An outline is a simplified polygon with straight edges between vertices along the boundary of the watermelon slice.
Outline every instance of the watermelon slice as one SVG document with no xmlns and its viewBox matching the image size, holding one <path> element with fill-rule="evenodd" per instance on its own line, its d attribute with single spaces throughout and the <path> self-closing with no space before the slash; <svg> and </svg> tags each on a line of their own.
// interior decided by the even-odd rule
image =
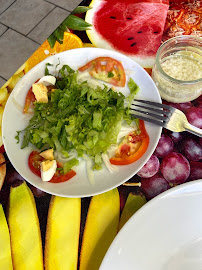
<svg viewBox="0 0 202 270">
<path fill-rule="evenodd" d="M 90 5 L 92 8 L 87 12 L 85 20 L 89 23 L 93 25 L 90 30 L 87 30 L 87 34 L 92 43 L 97 47 L 109 49 L 118 51 L 128 56 L 146 68 L 152 67 L 155 59 L 155 55 L 161 43 L 165 23 L 169 4 L 168 0 L 97 0 L 93 0 Z"/>
</svg>

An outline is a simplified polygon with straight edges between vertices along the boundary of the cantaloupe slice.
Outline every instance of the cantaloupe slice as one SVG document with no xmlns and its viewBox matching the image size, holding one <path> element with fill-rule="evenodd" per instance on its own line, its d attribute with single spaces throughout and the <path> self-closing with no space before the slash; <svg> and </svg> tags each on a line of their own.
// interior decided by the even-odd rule
<svg viewBox="0 0 202 270">
<path fill-rule="evenodd" d="M 101 263 L 109 247 L 116 235 L 118 230 L 119 219 L 120 211 L 120 203 L 119 194 L 117 188 L 107 192 L 93 197 L 92 198 L 90 203 L 82 241 L 80 260 L 80 270 L 98 270 Z"/>
<path fill-rule="evenodd" d="M 131 192 L 128 196 L 124 207 L 121 216 L 119 226 L 119 231 L 123 226 L 132 216 L 134 214 L 147 202 L 145 196 L 141 194 L 136 194 Z"/>
<path fill-rule="evenodd" d="M 4 213 L 2 205 L 0 203 L 0 269 L 5 270 L 11 270 L 13 269 L 12 264 L 11 252 L 10 241 L 10 237 L 7 222 Z"/>
<path fill-rule="evenodd" d="M 8 223 L 10 232 L 11 242 L 11 247 L 13 263 L 13 268 L 16 270 L 43 270 L 43 258 L 41 236 L 38 217 L 35 202 L 34 197 L 32 193 L 24 181 L 22 184 L 16 187 L 11 187 L 10 192 L 9 204 L 8 213 Z"/>
<path fill-rule="evenodd" d="M 50 204 L 48 216 L 46 233 L 45 254 L 45 270 L 77 270 L 78 258 L 79 237 L 80 229 L 81 207 L 81 198 L 67 198 L 55 196 L 52 196 Z"/>
</svg>

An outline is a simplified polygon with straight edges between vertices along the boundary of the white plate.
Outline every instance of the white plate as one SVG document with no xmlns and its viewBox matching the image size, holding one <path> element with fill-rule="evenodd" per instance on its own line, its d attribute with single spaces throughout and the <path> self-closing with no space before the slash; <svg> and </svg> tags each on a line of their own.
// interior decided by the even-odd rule
<svg viewBox="0 0 202 270">
<path fill-rule="evenodd" d="M 163 193 L 143 206 L 125 225 L 114 240 L 105 257 L 101 265 L 99 270 L 110 270 L 114 269 L 119 270 L 132 270 L 136 269 L 141 270 L 202 270 L 202 180 L 197 180 L 179 186 Z"/>
<path fill-rule="evenodd" d="M 130 77 L 138 84 L 141 90 L 138 96 L 140 98 L 153 101 L 161 102 L 161 98 L 155 85 L 151 78 L 143 68 L 127 57 L 119 53 L 103 49 L 95 48 L 84 48 L 66 51 L 48 58 L 36 66 L 31 70 L 21 79 L 12 92 L 8 100 L 4 111 L 3 120 L 3 141 L 8 157 L 15 168 L 28 182 L 42 190 L 55 195 L 71 197 L 84 197 L 102 193 L 120 185 L 132 177 L 146 162 L 154 151 L 159 139 L 161 132 L 161 128 L 146 123 L 146 128 L 150 137 L 150 142 L 146 153 L 136 162 L 130 165 L 120 167 L 118 172 L 111 174 L 106 168 L 100 171 L 94 173 L 95 183 L 91 184 L 88 180 L 86 172 L 85 161 L 81 162 L 76 171 L 77 175 L 68 181 L 63 183 L 56 184 L 42 181 L 39 177 L 35 176 L 28 168 L 28 157 L 33 148 L 29 147 L 22 150 L 20 148 L 20 144 L 17 144 L 15 139 L 16 131 L 22 130 L 26 127 L 27 123 L 20 107 L 24 107 L 25 98 L 28 91 L 32 84 L 38 79 L 44 75 L 45 67 L 46 63 L 51 63 L 56 66 L 60 61 L 60 67 L 64 64 L 68 64 L 72 69 L 77 69 L 96 57 L 103 56 L 108 56 L 116 59 L 122 62 L 124 68 L 129 76 L 127 74 L 127 79 Z M 123 92 L 126 96 L 129 92 L 128 88 L 123 88 Z"/>
</svg>

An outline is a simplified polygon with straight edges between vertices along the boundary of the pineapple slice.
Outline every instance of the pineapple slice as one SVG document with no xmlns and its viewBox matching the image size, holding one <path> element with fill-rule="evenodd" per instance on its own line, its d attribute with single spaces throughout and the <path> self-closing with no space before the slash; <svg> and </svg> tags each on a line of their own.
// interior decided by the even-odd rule
<svg viewBox="0 0 202 270">
<path fill-rule="evenodd" d="M 8 221 L 10 232 L 11 242 L 11 246 L 13 262 L 13 266 L 15 270 L 43 270 L 43 258 L 41 237 L 38 217 L 34 198 L 33 194 L 27 186 L 24 181 L 22 184 L 16 187 L 11 187 L 10 194 L 8 213 Z"/>
<path fill-rule="evenodd" d="M 52 196 L 49 209 L 47 225 L 46 233 L 45 254 L 45 270 L 77 270 L 78 259 L 79 237 L 80 230 L 81 208 L 81 198 L 67 198 L 55 196 Z"/>
<path fill-rule="evenodd" d="M 11 270 L 13 269 L 12 264 L 11 252 L 10 241 L 10 237 L 7 222 L 4 213 L 2 205 L 0 203 L 0 248 L 0 269 L 5 270 Z"/>
<path fill-rule="evenodd" d="M 81 249 L 80 262 L 80 270 L 98 270 L 101 263 L 109 247 L 116 235 L 118 230 L 119 219 L 120 211 L 120 203 L 119 194 L 117 188 L 102 194 L 92 197 L 89 208 L 86 221 L 82 243 Z"/>
</svg>

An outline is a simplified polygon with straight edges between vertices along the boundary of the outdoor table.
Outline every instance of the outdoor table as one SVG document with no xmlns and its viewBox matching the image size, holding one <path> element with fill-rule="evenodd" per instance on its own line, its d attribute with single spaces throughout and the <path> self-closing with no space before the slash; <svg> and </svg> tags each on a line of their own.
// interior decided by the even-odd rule
<svg viewBox="0 0 202 270">
<path fill-rule="evenodd" d="M 141 180 L 140 176 L 135 175 L 128 181 L 124 184 L 108 192 L 91 197 L 81 198 L 63 198 L 48 194 L 32 186 L 21 177 L 11 164 L 2 145 L 1 150 L 6 160 L 6 177 L 0 193 L 0 201 L 3 207 L 0 207 L 0 244 L 3 230 L 7 238 L 9 234 L 6 228 L 5 215 L 10 229 L 11 245 L 13 254 L 18 254 L 18 249 L 22 248 L 17 234 L 26 237 L 20 229 L 21 223 L 26 224 L 28 239 L 24 257 L 19 260 L 13 260 L 16 269 L 43 269 L 45 264 L 45 269 L 63 269 L 98 270 L 101 263 L 110 245 L 118 232 L 134 213 L 142 207 L 149 199 L 142 191 L 139 184 Z M 70 45 L 57 43 L 57 46 L 51 50 L 48 42 L 55 42 L 53 35 L 40 46 L 37 50 L 19 69 L 14 75 L 13 80 L 16 74 L 22 77 L 34 66 L 50 55 L 48 52 L 46 56 L 43 52 L 49 50 L 51 54 L 58 53 L 65 50 L 83 47 L 93 47 L 85 32 L 86 31 L 71 31 L 66 35 L 72 35 L 72 40 Z M 174 141 L 176 139 L 173 151 L 181 153 L 181 135 L 173 134 Z M 15 200 L 9 204 L 9 199 L 10 189 L 17 190 L 24 184 L 23 190 L 19 190 L 19 195 L 15 194 Z M 8 265 L 11 257 L 10 246 L 5 245 L 6 239 L 4 244 L 8 249 L 4 255 Z M 190 161 L 191 169 L 195 171 L 196 165 L 200 171 L 201 161 Z M 198 180 L 192 170 L 192 175 L 186 181 Z M 162 133 L 166 136 L 172 136 L 171 132 L 164 129 Z M 31 207 L 32 216 L 27 216 L 27 206 Z M 40 227 L 39 239 L 35 239 L 36 235 L 36 229 Z M 29 268 L 21 268 L 19 264 L 23 265 L 27 263 L 31 264 Z M 5 84 L 7 88 L 11 92 L 14 86 L 11 88 L 9 82 Z M 82 1 L 81 6 L 87 6 L 90 1 Z M 12 269 L 12 266 L 6 268 L 2 268 L 0 258 L 0 270 Z M 27 186 L 31 190 L 34 200 L 29 199 L 33 197 L 27 191 Z M 55 239 L 61 249 L 59 251 L 55 245 Z M 17 214 L 18 209 L 22 209 L 21 215 Z M 32 240 L 36 242 L 38 246 L 33 246 Z M 15 213 L 19 216 L 21 220 L 15 218 Z M 194 134 L 189 137 L 195 139 Z M 15 243 L 19 240 L 19 244 Z M 159 158 L 160 162 L 163 160 Z"/>
</svg>

